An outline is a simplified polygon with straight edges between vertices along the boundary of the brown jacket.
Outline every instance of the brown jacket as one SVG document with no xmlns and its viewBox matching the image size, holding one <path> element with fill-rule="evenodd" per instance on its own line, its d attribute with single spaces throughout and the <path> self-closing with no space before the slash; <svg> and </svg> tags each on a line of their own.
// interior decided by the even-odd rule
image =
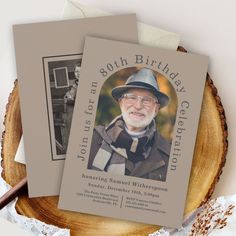
<svg viewBox="0 0 236 236">
<path fill-rule="evenodd" d="M 138 164 L 134 164 L 130 161 L 126 159 L 126 166 L 128 166 L 131 171 L 129 175 L 129 176 L 133 176 L 143 178 L 157 180 L 162 181 L 166 181 L 167 172 L 169 159 L 170 149 L 170 144 L 158 133 L 160 132 L 156 132 L 155 135 L 154 139 L 154 144 L 150 153 L 150 154 L 146 160 L 136 163 Z M 92 140 L 89 161 L 88 164 L 88 169 L 92 169 L 92 164 L 95 157 L 98 151 L 101 146 L 103 139 L 103 138 L 100 133 L 99 134 L 95 128 L 94 130 L 93 136 Z M 104 129 L 105 131 L 105 126 Z"/>
</svg>

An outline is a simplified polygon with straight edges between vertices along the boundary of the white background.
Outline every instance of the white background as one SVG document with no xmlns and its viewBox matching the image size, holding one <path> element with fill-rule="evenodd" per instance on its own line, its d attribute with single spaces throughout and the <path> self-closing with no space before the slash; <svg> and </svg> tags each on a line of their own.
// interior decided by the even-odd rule
<svg viewBox="0 0 236 236">
<path fill-rule="evenodd" d="M 170 0 L 150 0 L 146 1 L 142 0 L 117 1 L 105 0 L 81 0 L 81 3 L 93 6 L 112 13 L 136 13 L 139 21 L 153 25 L 163 29 L 175 32 L 181 34 L 181 45 L 191 52 L 207 55 L 210 57 L 209 72 L 217 88 L 226 112 L 229 134 L 229 148 L 226 165 L 223 171 L 220 181 L 217 186 L 214 196 L 236 194 L 236 185 L 234 180 L 236 179 L 236 159 L 234 158 L 236 151 L 236 111 L 235 107 L 236 95 L 236 16 L 235 12 L 236 6 L 235 0 L 218 1 L 214 0 L 180 0 L 176 1 Z M 64 0 L 0 0 L 0 107 L 0 128 L 2 133 L 4 128 L 2 124 L 8 96 L 13 87 L 13 83 L 16 77 L 12 31 L 12 24 L 26 23 L 39 21 L 58 20 L 63 12 Z M 4 228 L 1 223 L 0 234 L 7 231 L 9 228 L 8 224 L 4 224 Z M 20 233 L 15 233 L 15 235 L 25 235 Z M 28 99 L 33 99 L 33 95 Z M 10 235 L 14 235 L 12 230 Z"/>
</svg>

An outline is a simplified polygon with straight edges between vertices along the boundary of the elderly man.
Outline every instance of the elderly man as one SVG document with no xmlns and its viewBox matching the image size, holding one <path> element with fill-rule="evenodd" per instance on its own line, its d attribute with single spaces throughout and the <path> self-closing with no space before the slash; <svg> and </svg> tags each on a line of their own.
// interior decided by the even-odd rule
<svg viewBox="0 0 236 236">
<path fill-rule="evenodd" d="M 167 172 L 170 148 L 170 144 L 162 137 L 156 129 L 155 118 L 159 110 L 168 104 L 170 98 L 160 91 L 155 77 L 151 69 L 143 68 L 136 73 L 131 75 L 126 82 L 124 86 L 118 86 L 112 90 L 112 95 L 119 104 L 122 114 L 114 119 L 107 127 L 101 126 L 95 127 L 93 137 L 88 165 L 88 169 L 110 172 L 115 174 L 126 175 L 162 181 L 166 181 Z"/>
</svg>

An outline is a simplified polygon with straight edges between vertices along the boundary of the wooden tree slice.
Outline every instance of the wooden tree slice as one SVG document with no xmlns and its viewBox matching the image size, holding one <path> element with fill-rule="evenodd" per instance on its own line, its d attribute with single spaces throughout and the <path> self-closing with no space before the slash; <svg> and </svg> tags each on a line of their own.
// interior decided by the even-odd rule
<svg viewBox="0 0 236 236">
<path fill-rule="evenodd" d="M 210 198 L 224 166 L 228 146 L 227 137 L 227 128 L 224 110 L 219 97 L 217 94 L 217 90 L 209 76 L 207 75 L 203 101 L 193 161 L 188 193 L 185 210 L 185 215 L 198 207 L 203 203 Z M 158 226 L 149 225 L 119 220 L 91 215 L 58 210 L 57 205 L 58 201 L 58 197 L 54 197 L 28 198 L 27 193 L 20 196 L 16 205 L 16 209 L 20 214 L 38 219 L 44 222 L 58 226 L 62 228 L 71 228 L 71 236 L 84 235 L 111 235 L 115 236 L 128 235 L 147 235 L 157 230 Z M 5 129 L 2 140 L 2 163 L 3 171 L 2 176 L 12 186 L 19 182 L 26 174 L 25 166 L 14 161 L 14 158 L 22 133 L 19 99 L 18 84 L 16 81 L 15 86 L 10 96 L 6 110 L 5 121 Z M 185 51 L 181 47 L 180 51 Z"/>
</svg>

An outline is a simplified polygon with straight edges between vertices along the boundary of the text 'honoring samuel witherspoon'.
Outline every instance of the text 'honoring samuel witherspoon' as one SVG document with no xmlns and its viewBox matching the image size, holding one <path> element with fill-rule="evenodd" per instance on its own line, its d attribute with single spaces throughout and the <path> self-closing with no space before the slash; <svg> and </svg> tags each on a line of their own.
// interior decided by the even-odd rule
<svg viewBox="0 0 236 236">
<path fill-rule="evenodd" d="M 136 181 L 124 180 L 115 179 L 111 177 L 106 177 L 91 175 L 86 174 L 82 173 L 82 178 L 85 179 L 94 181 L 94 183 L 102 183 L 118 185 L 125 186 L 133 187 L 138 188 L 155 191 L 160 191 L 167 192 L 167 188 L 165 188 L 158 186 L 148 184 Z"/>
</svg>

